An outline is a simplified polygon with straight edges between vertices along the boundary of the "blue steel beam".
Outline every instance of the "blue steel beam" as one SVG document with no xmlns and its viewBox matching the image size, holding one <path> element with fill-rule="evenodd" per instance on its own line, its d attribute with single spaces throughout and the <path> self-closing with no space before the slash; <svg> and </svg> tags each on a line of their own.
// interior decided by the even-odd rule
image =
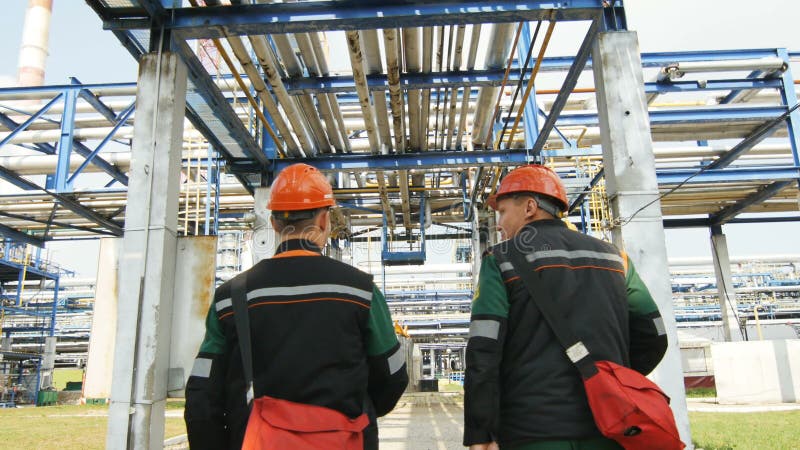
<svg viewBox="0 0 800 450">
<path fill-rule="evenodd" d="M 783 73 L 781 77 L 783 84 L 783 89 L 780 91 L 783 103 L 788 106 L 797 105 L 798 99 L 794 83 L 791 67 L 789 63 L 790 55 L 786 49 L 779 49 L 777 54 L 787 62 L 787 68 Z M 796 108 L 789 116 L 787 120 L 787 125 L 790 144 L 792 148 L 793 157 L 795 165 L 800 166 L 800 112 Z"/>
<path fill-rule="evenodd" d="M 756 145 L 774 133 L 776 127 L 780 125 L 789 117 L 791 113 L 798 109 L 797 103 L 790 109 L 774 119 L 767 122 L 758 127 L 757 129 L 738 144 L 717 158 L 706 167 L 709 169 L 721 169 L 727 167 L 742 155 L 746 153 Z"/>
<path fill-rule="evenodd" d="M 61 133 L 57 147 L 58 151 L 57 165 L 55 175 L 55 191 L 60 193 L 72 191 L 71 183 L 68 180 L 70 164 L 70 160 L 73 144 L 73 140 L 75 121 L 74 123 L 78 91 L 71 90 L 64 93 L 64 107 L 61 124 Z"/>
<path fill-rule="evenodd" d="M 456 72 L 436 72 L 424 74 L 401 74 L 400 85 L 403 89 L 448 88 L 475 87 L 498 87 L 502 85 L 505 69 L 488 69 Z M 667 83 L 645 82 L 645 93 L 650 94 L 654 93 L 663 94 L 679 92 L 745 90 L 754 90 L 772 88 L 779 89 L 783 85 L 779 79 L 731 79 L 729 80 L 716 80 L 698 81 L 684 80 Z M 352 76 L 338 76 L 314 77 L 296 79 L 286 78 L 282 80 L 290 95 L 329 93 L 355 93 L 355 83 Z M 372 91 L 388 89 L 389 84 L 387 75 L 383 74 L 367 75 L 367 86 Z M 521 75 L 518 71 L 508 75 L 507 84 L 517 83 Z M 530 74 L 531 68 L 525 72 L 526 76 Z"/>
<path fill-rule="evenodd" d="M 40 109 L 15 129 L 10 132 L 4 139 L 0 140 L 0 147 L 1 147 L 11 140 L 17 134 L 23 131 L 40 117 L 44 114 L 63 97 L 63 93 L 60 93 Z"/>
<path fill-rule="evenodd" d="M 548 116 L 540 131 L 533 148 L 533 154 L 537 154 L 544 146 L 559 116 L 578 80 L 590 55 L 595 39 L 600 27 L 597 21 L 593 21 L 578 52 L 562 86 L 559 93 L 553 103 Z"/>
<path fill-rule="evenodd" d="M 797 166 L 779 167 L 739 168 L 718 170 L 708 170 L 697 175 L 689 181 L 689 184 L 710 183 L 756 182 L 761 181 L 767 182 L 779 180 L 786 180 L 797 179 L 800 174 L 800 167 Z M 682 170 L 661 170 L 657 171 L 657 180 L 660 185 L 672 185 L 681 183 L 691 176 L 697 173 L 697 170 L 692 169 Z"/>
<path fill-rule="evenodd" d="M 32 182 L 11 171 L 0 165 L 0 177 L 8 181 L 17 186 L 27 190 L 40 190 L 51 196 L 63 206 L 77 214 L 104 227 L 117 236 L 123 235 L 123 228 L 120 224 L 105 217 L 69 197 L 63 195 L 43 188 Z"/>
<path fill-rule="evenodd" d="M 19 243 L 23 243 L 32 245 L 41 248 L 45 245 L 43 240 L 25 233 L 21 231 L 17 230 L 6 225 L 0 224 L 0 234 L 6 238 L 14 241 Z"/>
<path fill-rule="evenodd" d="M 174 48 L 188 68 L 189 80 L 191 84 L 187 90 L 187 111 L 191 111 L 192 115 L 187 115 L 195 126 L 214 147 L 218 151 L 226 155 L 226 159 L 247 158 L 252 159 L 263 165 L 268 161 L 258 144 L 245 127 L 189 46 L 184 42 L 176 42 Z M 215 132 L 211 131 L 216 128 Z"/>
<path fill-rule="evenodd" d="M 710 216 L 711 225 L 721 225 L 726 223 L 749 207 L 761 203 L 775 195 L 785 188 L 793 183 L 793 180 L 787 180 L 785 181 L 777 181 L 761 188 L 757 191 L 749 195 L 745 198 L 734 204 L 726 207 L 720 211 Z"/>
<path fill-rule="evenodd" d="M 277 173 L 293 163 L 303 162 L 324 171 L 364 171 L 387 170 L 438 169 L 449 168 L 472 167 L 484 165 L 491 166 L 510 166 L 528 163 L 527 150 L 509 150 L 507 151 L 434 151 L 418 153 L 409 153 L 389 155 L 374 155 L 362 154 L 338 155 L 331 157 L 303 158 L 294 158 L 271 161 L 269 168 L 272 172 Z"/>
<path fill-rule="evenodd" d="M 673 109 L 667 110 L 649 111 L 651 125 L 692 124 L 729 122 L 742 122 L 765 121 L 774 119 L 787 111 L 785 106 L 749 106 L 748 107 L 702 108 L 683 109 L 677 110 Z M 586 114 L 580 113 L 578 114 L 562 114 L 558 119 L 557 124 L 562 127 L 567 126 L 598 126 L 598 115 L 590 113 Z"/>
<path fill-rule="evenodd" d="M 35 217 L 24 215 L 11 213 L 0 211 L 0 216 L 6 217 L 48 225 L 54 225 L 63 228 L 68 228 L 91 233 L 104 235 L 115 236 L 114 234 L 103 230 L 86 227 L 53 220 L 42 220 Z M 45 240 L 50 240 L 49 238 Z"/>
<path fill-rule="evenodd" d="M 85 160 L 72 174 L 66 182 L 70 185 L 78 175 L 84 170 L 86 166 L 94 161 L 98 154 L 111 139 L 119 128 L 123 126 L 133 112 L 135 107 L 135 102 L 134 102 L 121 112 L 119 119 L 114 127 L 95 149 L 89 155 L 85 155 Z M 124 180 L 118 180 L 127 186 L 127 178 L 123 173 Z"/>
<path fill-rule="evenodd" d="M 17 128 L 20 125 L 6 115 L 0 111 L 0 124 L 12 130 Z M 48 154 L 55 154 L 56 150 L 52 145 L 48 144 L 39 143 L 34 145 L 33 147 L 26 147 Z"/>
<path fill-rule="evenodd" d="M 315 1 L 292 3 L 244 5 L 195 8 L 177 8 L 169 10 L 169 17 L 163 17 L 164 26 L 185 39 L 223 38 L 229 35 L 242 35 L 315 32 L 323 31 L 455 25 L 485 23 L 515 22 L 554 19 L 559 21 L 596 20 L 603 14 L 605 0 L 573 0 L 569 2 L 539 1 L 490 1 L 409 3 L 404 1 L 384 1 L 377 4 L 328 1 Z M 104 29 L 122 30 L 147 27 L 147 21 L 119 19 L 104 20 Z"/>
</svg>

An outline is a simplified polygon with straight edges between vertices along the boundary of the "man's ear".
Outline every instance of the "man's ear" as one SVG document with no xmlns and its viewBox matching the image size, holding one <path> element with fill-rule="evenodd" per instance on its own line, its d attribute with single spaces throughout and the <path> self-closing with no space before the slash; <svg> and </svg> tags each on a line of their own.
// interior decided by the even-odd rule
<svg viewBox="0 0 800 450">
<path fill-rule="evenodd" d="M 315 224 L 322 230 L 324 230 L 327 222 L 330 211 L 328 208 L 324 208 L 317 216 L 317 219 Z"/>
<path fill-rule="evenodd" d="M 538 202 L 532 197 L 528 197 L 526 202 L 525 215 L 525 219 L 533 219 L 536 214 L 538 210 Z"/>
</svg>

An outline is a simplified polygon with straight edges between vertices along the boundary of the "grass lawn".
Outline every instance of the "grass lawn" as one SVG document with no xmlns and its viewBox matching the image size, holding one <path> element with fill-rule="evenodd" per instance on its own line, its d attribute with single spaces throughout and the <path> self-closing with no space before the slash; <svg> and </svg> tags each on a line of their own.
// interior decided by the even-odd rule
<svg viewBox="0 0 800 450">
<path fill-rule="evenodd" d="M 58 368 L 54 370 L 53 377 L 53 383 L 56 390 L 65 390 L 67 381 L 74 382 L 81 382 L 83 379 L 83 369 L 67 368 Z"/>
<path fill-rule="evenodd" d="M 789 411 L 787 412 L 740 413 L 709 413 L 693 412 L 689 413 L 693 439 L 697 448 L 707 450 L 750 449 L 778 449 L 783 450 L 800 449 L 800 411 Z"/>
<path fill-rule="evenodd" d="M 2 428 L 0 435 L 0 447 L 5 448 L 33 449 L 86 450 L 105 448 L 105 440 L 107 421 L 107 408 L 82 405 L 80 406 L 57 406 L 33 408 L 0 409 L 0 421 Z M 166 423 L 166 430 L 165 434 L 167 438 L 186 433 L 182 417 L 168 417 Z"/>
</svg>

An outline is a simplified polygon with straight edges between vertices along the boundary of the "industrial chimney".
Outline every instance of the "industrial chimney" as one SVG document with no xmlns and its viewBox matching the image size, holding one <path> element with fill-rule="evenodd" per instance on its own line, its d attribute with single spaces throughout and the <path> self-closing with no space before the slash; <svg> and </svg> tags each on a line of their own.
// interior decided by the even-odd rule
<svg viewBox="0 0 800 450">
<path fill-rule="evenodd" d="M 40 86 L 44 84 L 45 68 L 45 63 L 48 53 L 48 43 L 50 23 L 52 12 L 52 0 L 29 0 L 28 7 L 26 11 L 21 45 L 18 62 L 18 86 Z"/>
</svg>

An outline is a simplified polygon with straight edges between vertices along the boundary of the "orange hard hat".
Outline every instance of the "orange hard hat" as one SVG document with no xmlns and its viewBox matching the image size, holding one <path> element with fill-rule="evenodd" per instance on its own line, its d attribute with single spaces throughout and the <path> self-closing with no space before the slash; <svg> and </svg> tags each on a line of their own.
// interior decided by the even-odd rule
<svg viewBox="0 0 800 450">
<path fill-rule="evenodd" d="M 551 169 L 541 165 L 528 165 L 514 169 L 505 176 L 501 182 L 496 194 L 488 197 L 488 205 L 493 209 L 497 209 L 497 198 L 506 194 L 528 192 L 545 195 L 551 198 L 555 202 L 557 207 L 562 211 L 566 211 L 568 207 L 567 203 L 566 190 L 558 175 Z"/>
<path fill-rule="evenodd" d="M 316 168 L 306 164 L 300 163 L 286 167 L 276 178 L 272 184 L 268 209 L 275 211 L 296 211 L 316 209 L 335 205 L 332 187 L 323 174 Z"/>
</svg>

